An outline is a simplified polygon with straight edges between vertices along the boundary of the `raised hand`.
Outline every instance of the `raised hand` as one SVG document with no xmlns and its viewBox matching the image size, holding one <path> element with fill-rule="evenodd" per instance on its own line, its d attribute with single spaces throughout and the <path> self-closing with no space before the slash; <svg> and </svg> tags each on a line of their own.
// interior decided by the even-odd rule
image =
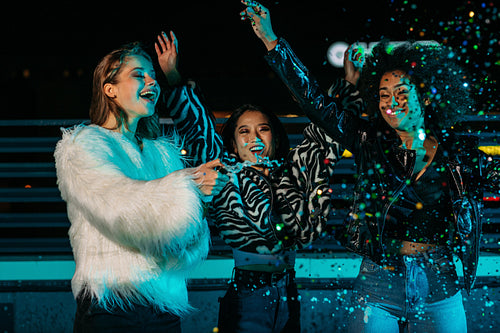
<svg viewBox="0 0 500 333">
<path fill-rule="evenodd" d="M 155 48 L 158 59 L 159 64 L 162 70 L 166 77 L 169 84 L 174 85 L 180 81 L 181 77 L 177 69 L 178 47 L 178 43 L 175 34 L 170 30 L 170 40 L 165 32 L 163 32 L 157 37 L 158 41 L 155 44 Z"/>
<path fill-rule="evenodd" d="M 362 68 L 364 63 L 364 50 L 360 45 L 351 44 L 344 54 L 344 62 L 345 80 L 356 86 L 360 77 Z"/>
<path fill-rule="evenodd" d="M 262 40 L 268 50 L 272 50 L 276 46 L 277 42 L 277 37 L 273 31 L 271 21 L 270 13 L 268 9 L 256 1 L 248 0 L 241 0 L 242 3 L 248 7 L 240 13 L 241 19 L 250 21 L 253 29 L 258 38 Z"/>
</svg>

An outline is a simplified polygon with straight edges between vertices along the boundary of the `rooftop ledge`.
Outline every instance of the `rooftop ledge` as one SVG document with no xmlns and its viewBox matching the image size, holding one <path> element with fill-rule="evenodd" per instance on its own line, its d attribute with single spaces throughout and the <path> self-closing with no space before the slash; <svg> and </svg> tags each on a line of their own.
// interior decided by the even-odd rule
<svg viewBox="0 0 500 333">
<path fill-rule="evenodd" d="M 297 279 L 352 279 L 357 276 L 361 260 L 360 256 L 349 253 L 319 254 L 297 253 L 295 268 Z M 0 281 L 59 280 L 71 280 L 75 269 L 75 262 L 71 259 L 55 259 L 45 258 L 38 260 L 25 260 L 13 258 L 9 259 L 0 259 Z M 211 255 L 190 273 L 190 279 L 227 279 L 231 278 L 234 261 L 231 257 Z M 477 276 L 491 278 L 500 276 L 500 254 L 482 253 L 479 260 Z M 455 257 L 455 262 L 459 277 L 463 277 L 461 261 Z"/>
</svg>

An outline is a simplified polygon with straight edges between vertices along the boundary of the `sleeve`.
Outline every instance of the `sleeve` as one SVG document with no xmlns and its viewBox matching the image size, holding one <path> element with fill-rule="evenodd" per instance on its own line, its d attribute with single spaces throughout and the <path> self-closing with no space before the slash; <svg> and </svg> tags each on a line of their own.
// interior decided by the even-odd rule
<svg viewBox="0 0 500 333">
<path fill-rule="evenodd" d="M 277 222 L 273 220 L 273 215 L 271 214 L 272 204 L 269 195 L 260 190 L 258 185 L 255 184 L 256 179 L 252 179 L 245 177 L 238 177 L 238 174 L 230 174 L 232 179 L 214 199 L 210 207 L 209 214 L 213 221 L 220 235 L 228 246 L 233 248 L 248 252 L 264 254 L 276 253 L 282 250 L 282 245 L 276 234 L 276 229 Z"/>
<path fill-rule="evenodd" d="M 463 272 L 466 290 L 470 294 L 471 289 L 475 282 L 481 245 L 483 197 L 486 190 L 494 195 L 500 194 L 500 161 L 478 149 L 479 138 L 474 135 L 465 135 L 454 141 L 458 146 L 457 154 L 459 165 L 451 164 L 451 174 L 457 189 L 451 192 L 456 220 L 456 239 L 459 246 L 454 246 L 458 256 L 461 260 L 463 265 Z M 461 166 L 464 172 L 456 172 Z"/>
<path fill-rule="evenodd" d="M 62 197 L 68 204 L 68 213 L 72 222 L 86 220 L 105 237 L 123 246 L 134 249 L 148 256 L 159 258 L 185 256 L 194 260 L 193 254 L 205 255 L 208 250 L 208 227 L 204 219 L 198 190 L 189 173 L 184 170 L 175 171 L 161 178 L 147 181 L 133 179 L 124 175 L 114 163 L 113 154 L 121 154 L 94 136 L 80 135 L 76 138 L 68 133 L 64 133 L 62 140 L 58 143 L 54 154 L 56 162 L 58 184 Z"/>
<path fill-rule="evenodd" d="M 353 85 L 346 81 L 341 79 L 331 88 L 329 94 L 323 91 L 316 80 L 295 54 L 288 43 L 283 39 L 279 39 L 276 47 L 267 54 L 265 58 L 268 63 L 288 88 L 294 98 L 306 115 L 318 126 L 324 129 L 329 136 L 354 153 L 356 134 L 361 122 L 360 114 L 364 106 L 359 93 Z"/>
<path fill-rule="evenodd" d="M 164 94 L 167 109 L 172 118 L 177 131 L 183 139 L 183 145 L 187 152 L 187 157 L 192 166 L 196 166 L 221 157 L 223 150 L 223 144 L 220 135 L 217 133 L 215 120 L 213 114 L 207 109 L 199 95 L 198 88 L 193 88 L 191 85 L 187 84 L 182 86 L 174 87 L 168 96 Z"/>
<path fill-rule="evenodd" d="M 276 201 L 275 210 L 279 213 L 283 226 L 286 246 L 299 249 L 309 246 L 323 232 L 330 209 L 331 192 L 330 187 L 330 178 L 333 174 L 335 165 L 341 157 L 342 149 L 339 143 L 335 141 L 320 128 L 311 123 L 304 131 L 304 140 L 289 153 L 289 164 L 282 176 L 276 183 Z"/>
</svg>

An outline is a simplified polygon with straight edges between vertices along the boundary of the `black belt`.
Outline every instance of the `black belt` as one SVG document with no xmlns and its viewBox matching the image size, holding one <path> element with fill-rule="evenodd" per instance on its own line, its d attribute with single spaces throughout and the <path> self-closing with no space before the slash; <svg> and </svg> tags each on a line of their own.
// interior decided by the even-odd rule
<svg viewBox="0 0 500 333">
<path fill-rule="evenodd" d="M 235 268 L 233 281 L 236 285 L 240 287 L 253 288 L 258 288 L 264 286 L 270 286 L 275 284 L 283 279 L 286 279 L 286 286 L 292 281 L 295 276 L 295 271 L 292 269 L 286 270 L 282 272 L 271 272 L 259 271 L 247 270 Z"/>
</svg>

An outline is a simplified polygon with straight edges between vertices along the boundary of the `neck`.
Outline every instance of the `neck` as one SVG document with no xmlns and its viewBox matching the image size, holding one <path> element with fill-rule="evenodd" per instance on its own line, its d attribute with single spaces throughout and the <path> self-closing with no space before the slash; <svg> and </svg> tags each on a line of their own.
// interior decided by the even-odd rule
<svg viewBox="0 0 500 333">
<path fill-rule="evenodd" d="M 416 129 L 413 131 L 409 131 L 395 130 L 402 141 L 403 148 L 410 149 L 415 149 L 422 148 L 424 142 L 426 138 L 425 130 L 423 127 Z"/>
<path fill-rule="evenodd" d="M 119 131 L 121 133 L 126 137 L 133 142 L 137 142 L 136 135 L 135 137 L 136 131 L 136 125 L 134 129 L 129 128 L 131 127 L 126 128 L 125 125 L 122 124 L 122 125 Z"/>
<path fill-rule="evenodd" d="M 126 127 L 124 122 L 118 127 L 117 121 L 116 120 L 114 116 L 110 116 L 102 126 L 103 127 L 122 134 L 126 137 L 133 142 L 137 142 L 137 140 L 135 136 L 138 122 L 137 118 L 130 119 Z"/>
</svg>

